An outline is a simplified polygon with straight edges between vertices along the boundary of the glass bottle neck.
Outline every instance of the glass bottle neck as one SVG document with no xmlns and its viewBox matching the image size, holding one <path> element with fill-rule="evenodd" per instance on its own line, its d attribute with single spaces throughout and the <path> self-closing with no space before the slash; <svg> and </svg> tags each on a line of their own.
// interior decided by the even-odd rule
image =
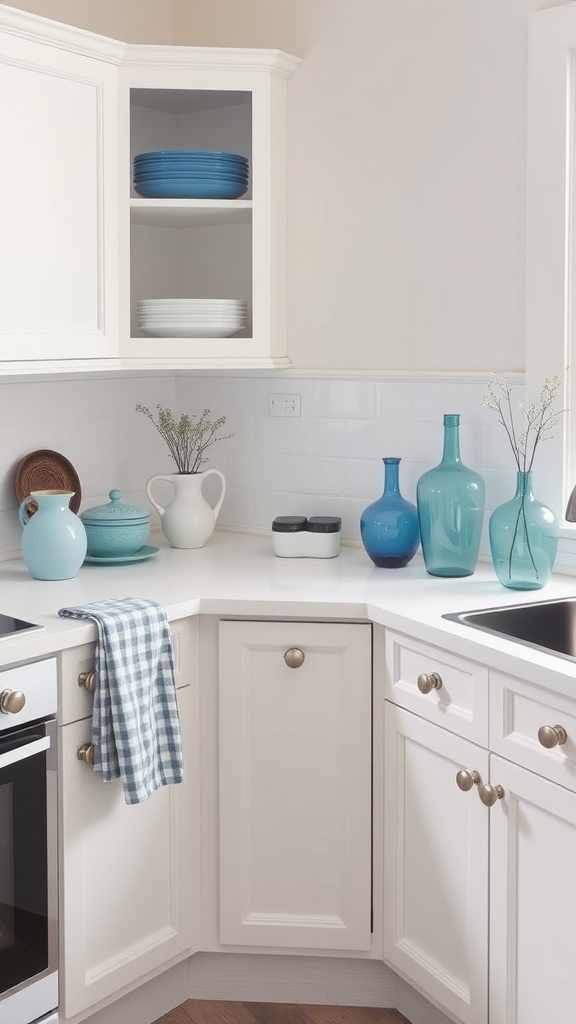
<svg viewBox="0 0 576 1024">
<path fill-rule="evenodd" d="M 384 468 L 384 493 L 388 495 L 395 494 L 399 494 L 399 458 L 383 458 Z"/>
<path fill-rule="evenodd" d="M 532 493 L 532 471 L 517 471 L 516 492 L 515 497 L 522 497 L 520 496 L 529 497 Z"/>
<path fill-rule="evenodd" d="M 444 425 L 444 441 L 442 462 L 460 463 L 459 426 L 457 422 L 448 424 L 445 420 Z"/>
</svg>

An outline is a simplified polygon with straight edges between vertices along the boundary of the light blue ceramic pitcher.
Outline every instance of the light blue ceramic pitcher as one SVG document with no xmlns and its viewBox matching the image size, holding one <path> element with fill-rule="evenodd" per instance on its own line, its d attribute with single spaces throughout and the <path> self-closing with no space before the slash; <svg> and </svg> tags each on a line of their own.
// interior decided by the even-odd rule
<svg viewBox="0 0 576 1024">
<path fill-rule="evenodd" d="M 63 580 L 75 577 L 86 556 L 87 546 L 86 532 L 82 521 L 69 509 L 69 502 L 75 493 L 65 490 L 39 490 L 33 492 L 20 503 L 19 518 L 23 528 L 21 550 L 23 561 L 34 578 L 42 580 Z M 37 506 L 37 511 L 31 513 L 28 506 L 32 500 Z"/>
</svg>

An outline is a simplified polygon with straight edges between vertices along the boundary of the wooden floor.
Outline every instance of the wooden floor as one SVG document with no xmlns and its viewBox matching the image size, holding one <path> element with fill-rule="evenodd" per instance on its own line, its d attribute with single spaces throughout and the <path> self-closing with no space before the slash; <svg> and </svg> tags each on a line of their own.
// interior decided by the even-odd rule
<svg viewBox="0 0 576 1024">
<path fill-rule="evenodd" d="M 409 1024 L 406 1018 L 395 1010 L 391 1010 L 357 1007 L 347 1007 L 292 1004 L 187 1000 L 185 1003 L 157 1020 L 154 1024 Z"/>
</svg>

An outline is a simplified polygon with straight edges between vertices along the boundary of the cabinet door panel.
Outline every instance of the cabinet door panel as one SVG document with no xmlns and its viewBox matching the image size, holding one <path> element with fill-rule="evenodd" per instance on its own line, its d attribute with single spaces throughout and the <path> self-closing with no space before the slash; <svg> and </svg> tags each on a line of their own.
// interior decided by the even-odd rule
<svg viewBox="0 0 576 1024">
<path fill-rule="evenodd" d="M 371 886 L 371 627 L 363 624 L 223 622 L 220 629 L 220 822 L 221 942 L 264 946 L 369 950 Z M 306 657 L 300 668 L 290 669 L 284 661 L 284 651 L 298 646 Z"/>
<path fill-rule="evenodd" d="M 385 750 L 384 929 L 384 958 L 425 993 L 466 1024 L 486 1024 L 487 995 L 488 809 L 482 805 L 475 787 L 464 793 L 456 786 L 456 774 L 460 769 L 477 770 L 485 782 L 488 775 L 488 753 L 479 747 L 388 703 L 386 709 Z"/>
<path fill-rule="evenodd" d="M 116 230 L 116 68 L 110 64 L 39 43 L 4 35 L 0 44 L 0 136 L 3 142 L 0 157 L 0 196 L 3 245 L 0 250 L 0 332 L 3 337 L 1 360 L 44 360 L 114 355 L 117 335 Z"/>
<path fill-rule="evenodd" d="M 62 998 L 66 1018 L 117 994 L 167 964 L 195 951 L 194 940 L 193 885 L 194 879 L 193 794 L 195 783 L 195 756 L 191 740 L 193 699 L 190 686 L 178 691 L 186 774 L 184 783 L 159 789 L 143 804 L 126 805 L 120 781 L 105 784 L 89 767 L 75 759 L 78 746 L 90 740 L 90 719 L 73 723 L 60 730 L 61 762 L 61 868 L 62 890 L 61 933 L 64 937 L 62 956 L 63 979 Z"/>
<path fill-rule="evenodd" d="M 541 1024 L 543 1020 L 557 1021 L 573 1019 L 576 1002 L 576 976 L 574 970 L 574 922 L 576 918 L 576 887 L 574 883 L 574 866 L 576 862 L 576 794 L 494 756 L 490 759 L 492 782 L 503 786 L 504 796 L 490 811 L 491 884 L 490 907 L 490 1019 L 503 1024 Z"/>
</svg>

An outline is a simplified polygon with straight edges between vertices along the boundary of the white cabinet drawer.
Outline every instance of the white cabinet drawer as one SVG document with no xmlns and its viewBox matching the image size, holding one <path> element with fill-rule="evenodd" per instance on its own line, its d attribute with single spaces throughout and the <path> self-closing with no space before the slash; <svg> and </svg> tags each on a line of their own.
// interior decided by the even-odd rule
<svg viewBox="0 0 576 1024">
<path fill-rule="evenodd" d="M 93 694 L 78 683 L 81 673 L 92 671 L 95 665 L 95 644 L 91 643 L 61 651 L 59 669 L 58 722 L 63 725 L 92 715 Z M 199 669 L 198 664 L 198 616 L 173 621 L 171 627 L 176 669 L 177 686 L 181 687 L 197 681 Z"/>
<path fill-rule="evenodd" d="M 492 751 L 576 792 L 576 707 L 573 701 L 516 678 L 492 671 L 490 675 L 490 746 Z M 539 737 L 539 731 L 544 727 L 560 727 L 558 741 L 552 748 L 545 747 Z M 552 740 L 556 740 L 554 733 L 549 733 Z M 567 736 L 564 741 L 563 730 Z"/>
<path fill-rule="evenodd" d="M 481 744 L 486 744 L 488 737 L 488 671 L 485 666 L 459 657 L 444 649 L 420 642 L 388 629 L 385 633 L 385 695 L 387 699 L 434 723 Z M 425 675 L 440 685 L 424 694 L 418 686 L 426 687 Z"/>
</svg>

